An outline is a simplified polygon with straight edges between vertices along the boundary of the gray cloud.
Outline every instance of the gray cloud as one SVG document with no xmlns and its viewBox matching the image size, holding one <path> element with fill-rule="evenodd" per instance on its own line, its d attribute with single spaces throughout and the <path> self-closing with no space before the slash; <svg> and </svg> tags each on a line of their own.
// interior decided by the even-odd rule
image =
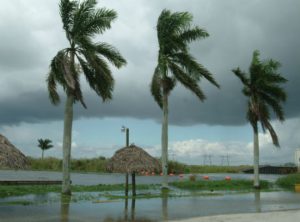
<svg viewBox="0 0 300 222">
<path fill-rule="evenodd" d="M 128 61 L 128 66 L 120 70 L 114 70 L 116 81 L 116 87 L 113 101 L 104 105 L 83 83 L 88 110 L 85 110 L 78 105 L 75 106 L 75 118 L 88 117 L 130 117 L 142 119 L 154 119 L 160 122 L 161 112 L 150 95 L 149 85 L 157 58 L 157 44 L 155 28 L 157 17 L 163 8 L 168 8 L 179 11 L 190 11 L 194 16 L 194 23 L 204 28 L 210 33 L 210 37 L 190 46 L 196 58 L 213 73 L 222 87 L 219 91 L 204 80 L 200 84 L 207 96 L 207 100 L 202 104 L 189 92 L 185 88 L 179 87 L 173 91 L 170 98 L 170 123 L 176 125 L 191 125 L 199 123 L 225 125 L 240 125 L 245 123 L 245 108 L 246 100 L 241 93 L 241 84 L 233 75 L 230 70 L 238 66 L 247 71 L 250 62 L 253 50 L 257 49 L 261 50 L 261 58 L 274 58 L 282 63 L 281 71 L 289 81 L 285 86 L 289 96 L 285 108 L 287 118 L 298 117 L 300 112 L 298 101 L 300 78 L 299 74 L 300 68 L 299 60 L 300 56 L 300 28 L 298 24 L 300 17 L 298 10 L 300 2 L 295 0 L 283 1 L 275 0 L 257 1 L 234 0 L 228 1 L 201 1 L 191 0 L 183 2 L 178 0 L 160 1 L 123 0 L 117 3 L 110 1 L 101 1 L 98 5 L 116 9 L 119 17 L 110 30 L 96 40 L 108 42 L 119 48 Z M 61 26 L 57 5 L 58 1 L 39 1 L 35 0 L 25 1 L 20 0 L 2 3 L 0 18 L 0 73 L 1 77 L 0 86 L 0 124 L 17 124 L 21 122 L 39 122 L 63 119 L 63 104 L 56 108 L 50 104 L 46 91 L 45 78 L 50 60 L 59 49 L 66 46 Z M 128 6 L 136 5 L 135 10 Z"/>
</svg>

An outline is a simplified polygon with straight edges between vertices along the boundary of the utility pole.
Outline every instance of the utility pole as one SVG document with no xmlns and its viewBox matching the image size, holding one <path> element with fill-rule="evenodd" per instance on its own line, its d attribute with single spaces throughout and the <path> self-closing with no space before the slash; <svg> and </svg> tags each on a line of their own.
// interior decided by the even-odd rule
<svg viewBox="0 0 300 222">
<path fill-rule="evenodd" d="M 229 155 L 227 154 L 226 158 L 227 156 L 227 166 L 231 165 L 229 163 Z"/>
<path fill-rule="evenodd" d="M 212 155 L 209 154 L 208 157 L 210 165 L 212 165 L 212 158 L 211 160 L 212 156 Z"/>
</svg>

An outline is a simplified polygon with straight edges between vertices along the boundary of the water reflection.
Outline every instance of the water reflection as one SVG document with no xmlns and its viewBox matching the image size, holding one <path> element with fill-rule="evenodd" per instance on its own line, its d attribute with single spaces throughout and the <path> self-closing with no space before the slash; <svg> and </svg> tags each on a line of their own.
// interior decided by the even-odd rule
<svg viewBox="0 0 300 222">
<path fill-rule="evenodd" d="M 261 208 L 261 194 L 259 190 L 257 190 L 254 192 L 255 200 L 255 204 L 256 212 L 260 212 L 262 211 Z"/>
<path fill-rule="evenodd" d="M 131 203 L 130 216 L 129 215 L 128 202 L 128 198 L 126 198 L 125 201 L 124 217 L 122 218 L 117 218 L 117 219 L 110 217 L 105 218 L 103 221 L 106 222 L 154 222 L 154 220 L 148 219 L 150 218 L 142 217 L 136 217 L 136 199 L 134 198 L 131 199 Z"/>
<path fill-rule="evenodd" d="M 70 209 L 71 196 L 67 195 L 61 195 L 61 222 L 68 222 L 69 220 L 69 207 Z"/>
<path fill-rule="evenodd" d="M 169 190 L 167 189 L 163 189 L 162 192 L 162 219 L 165 221 L 169 220 L 168 219 L 168 200 Z"/>
</svg>

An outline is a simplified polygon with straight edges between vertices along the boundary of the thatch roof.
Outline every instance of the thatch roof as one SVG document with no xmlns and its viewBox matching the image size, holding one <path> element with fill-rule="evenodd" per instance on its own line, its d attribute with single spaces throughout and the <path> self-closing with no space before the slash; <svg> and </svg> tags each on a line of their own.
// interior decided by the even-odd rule
<svg viewBox="0 0 300 222">
<path fill-rule="evenodd" d="M 28 165 L 28 160 L 27 160 L 25 155 L 18 150 L 15 146 L 11 144 L 7 138 L 0 134 L 0 168 L 6 168 L 19 169 L 23 169 L 27 167 Z"/>
<path fill-rule="evenodd" d="M 116 151 L 114 155 L 107 164 L 107 170 L 111 172 L 128 173 L 146 171 L 152 172 L 153 171 L 160 171 L 161 168 L 158 160 L 151 156 L 145 151 L 141 148 L 134 145 L 130 145 L 129 147 L 125 147 Z"/>
</svg>

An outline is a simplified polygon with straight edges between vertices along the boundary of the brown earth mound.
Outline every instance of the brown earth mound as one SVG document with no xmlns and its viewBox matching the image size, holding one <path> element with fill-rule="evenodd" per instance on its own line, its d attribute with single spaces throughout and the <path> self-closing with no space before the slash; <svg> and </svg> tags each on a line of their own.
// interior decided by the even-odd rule
<svg viewBox="0 0 300 222">
<path fill-rule="evenodd" d="M 13 145 L 9 142 L 7 138 L 0 134 L 0 168 L 11 169 L 23 169 L 28 167 L 28 161 L 25 155 L 21 152 Z"/>
</svg>

